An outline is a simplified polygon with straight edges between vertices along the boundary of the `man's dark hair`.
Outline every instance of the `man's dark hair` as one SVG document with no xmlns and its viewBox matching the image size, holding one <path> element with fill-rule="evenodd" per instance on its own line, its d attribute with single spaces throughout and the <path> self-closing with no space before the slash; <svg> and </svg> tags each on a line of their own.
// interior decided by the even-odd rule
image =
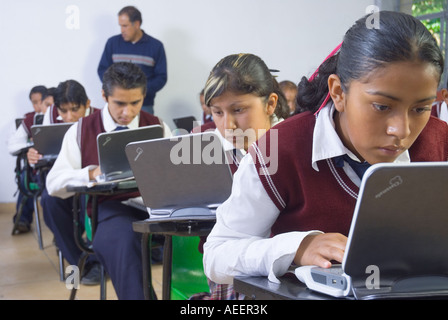
<svg viewBox="0 0 448 320">
<path fill-rule="evenodd" d="M 126 6 L 119 11 L 118 16 L 125 14 L 129 17 L 129 21 L 132 23 L 136 22 L 134 21 L 139 21 L 141 26 L 142 22 L 142 18 L 141 13 L 136 7 L 132 6 Z"/>
</svg>

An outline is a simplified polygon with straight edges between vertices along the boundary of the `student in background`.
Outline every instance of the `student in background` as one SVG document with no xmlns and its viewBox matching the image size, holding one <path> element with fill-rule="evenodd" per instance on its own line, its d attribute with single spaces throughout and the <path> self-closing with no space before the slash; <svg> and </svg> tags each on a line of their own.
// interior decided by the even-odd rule
<svg viewBox="0 0 448 320">
<path fill-rule="evenodd" d="M 286 98 L 290 111 L 290 115 L 292 115 L 297 112 L 296 111 L 296 102 L 298 91 L 297 85 L 293 82 L 288 80 L 284 80 L 279 83 L 281 89 Z"/>
<path fill-rule="evenodd" d="M 73 203 L 73 198 L 63 199 L 50 196 L 45 188 L 42 192 L 41 199 L 41 203 L 43 210 L 43 216 L 46 224 L 53 233 L 56 245 L 66 260 L 72 265 L 76 265 L 81 255 L 81 251 L 74 242 L 73 225 L 72 219 L 66 219 L 67 216 L 72 217 Z M 54 102 L 46 111 L 43 123 L 47 125 L 59 123 L 72 123 L 99 110 L 92 108 L 84 87 L 78 82 L 74 80 L 67 80 L 59 84 L 55 91 Z M 81 284 L 92 285 L 100 283 L 100 269 L 98 263 L 89 257 L 89 259 L 81 279 Z M 37 163 L 42 157 L 37 150 L 31 147 L 27 152 L 28 162 L 33 165 Z"/>
<path fill-rule="evenodd" d="M 430 116 L 444 64 L 442 53 L 433 37 L 419 20 L 403 13 L 383 11 L 381 15 L 380 28 L 366 28 L 367 16 L 358 20 L 346 34 L 341 47 L 324 62 L 310 79 L 303 78 L 300 83 L 298 103 L 305 111 L 282 122 L 257 141 L 250 150 L 250 155 L 244 158 L 235 174 L 231 196 L 217 209 L 217 221 L 204 246 L 204 266 L 206 275 L 217 283 L 232 283 L 233 277 L 243 275 L 268 276 L 269 280 L 277 282 L 279 277 L 286 273 L 291 264 L 330 267 L 333 260 L 341 263 L 363 171 L 370 165 L 383 162 L 448 161 L 448 124 Z M 267 161 L 268 157 L 277 157 L 279 164 L 275 169 Z"/>
<path fill-rule="evenodd" d="M 440 90 L 439 94 L 441 98 L 441 100 L 434 103 L 432 109 L 432 115 L 448 123 L 448 103 L 447 105 L 448 99 L 448 86 L 446 86 L 446 87 Z"/>
<path fill-rule="evenodd" d="M 25 114 L 24 119 L 21 124 L 16 130 L 13 135 L 9 138 L 8 143 L 8 151 L 11 155 L 18 151 L 27 147 L 31 144 L 31 126 L 36 124 L 36 115 L 42 115 L 46 112 L 47 104 L 52 102 L 53 96 L 54 91 L 49 91 L 46 87 L 42 86 L 36 86 L 31 89 L 29 96 L 29 98 L 32 103 L 34 111 Z"/>
<path fill-rule="evenodd" d="M 59 123 L 71 123 L 76 122 L 81 118 L 89 115 L 98 110 L 90 106 L 90 101 L 83 86 L 78 82 L 74 80 L 67 80 L 59 84 L 55 92 L 55 97 L 54 101 L 46 110 L 42 125 L 47 125 Z M 32 147 L 28 151 L 27 156 L 30 164 L 35 164 L 38 160 L 42 158 L 42 154 L 38 154 L 37 150 Z"/>
<path fill-rule="evenodd" d="M 277 81 L 261 58 L 252 54 L 233 54 L 221 59 L 212 70 L 206 83 L 204 91 L 205 103 L 210 110 L 216 125 L 215 133 L 221 138 L 232 172 L 236 171 L 240 161 L 252 143 L 272 127 L 289 116 L 289 108 Z M 211 294 L 208 299 L 237 299 L 238 295 L 233 290 L 232 285 L 219 285 L 209 280 Z M 201 252 L 204 238 L 201 238 L 199 249 Z"/>
<path fill-rule="evenodd" d="M 45 188 L 41 196 L 41 203 L 43 210 L 43 215 L 45 222 L 54 235 L 55 242 L 58 248 L 69 263 L 76 265 L 82 252 L 72 240 L 74 245 L 70 246 L 72 242 L 66 239 L 73 239 L 73 222 L 64 220 L 66 216 L 72 217 L 73 202 L 73 198 L 65 199 L 50 196 Z M 76 122 L 81 118 L 100 110 L 90 107 L 90 101 L 83 86 L 78 82 L 74 80 L 67 80 L 59 84 L 55 92 L 54 103 L 45 113 L 44 124 L 65 123 Z M 88 285 L 99 284 L 100 280 L 99 266 L 90 256 L 84 272 L 81 276 L 81 283 Z M 34 164 L 43 157 L 34 148 L 30 148 L 27 154 L 29 163 Z"/>
<path fill-rule="evenodd" d="M 87 116 L 99 110 L 91 106 L 84 87 L 77 80 L 67 80 L 58 84 L 59 98 L 58 103 L 53 104 L 47 108 L 43 122 L 44 125 L 59 123 L 77 122 L 79 118 Z"/>
<path fill-rule="evenodd" d="M 44 97 L 45 97 L 47 92 L 47 88 L 45 86 L 39 85 L 32 88 L 29 94 L 29 98 L 32 104 L 34 111 L 34 113 L 42 113 L 41 109 L 41 105 Z"/>
<path fill-rule="evenodd" d="M 60 153 L 53 167 L 47 177 L 47 188 L 50 195 L 66 199 L 74 195 L 66 190 L 67 185 L 85 185 L 101 174 L 98 159 L 96 140 L 97 135 L 104 132 L 109 132 L 125 127 L 132 129 L 140 127 L 159 124 L 165 127 L 165 136 L 171 136 L 170 129 L 161 119 L 141 110 L 146 92 L 146 76 L 137 65 L 127 62 L 113 63 L 104 74 L 102 92 L 106 105 L 101 111 L 81 119 L 68 130 L 64 138 Z M 133 231 L 132 222 L 149 218 L 147 213 L 121 203 L 128 198 L 139 196 L 139 192 L 132 192 L 113 196 L 98 196 L 98 223 L 94 239 L 92 244 L 95 254 L 103 265 L 110 276 L 116 292 L 119 299 L 144 299 L 143 289 L 141 245 L 141 234 Z M 72 217 L 67 215 L 65 226 Z M 54 212 L 55 216 L 62 213 Z"/>
<path fill-rule="evenodd" d="M 42 117 L 49 103 L 53 103 L 53 97 L 54 91 L 50 90 L 43 86 L 34 86 L 29 93 L 29 98 L 33 106 L 34 111 L 25 114 L 25 118 L 8 140 L 8 152 L 13 155 L 18 153 L 20 150 L 24 150 L 32 144 L 31 135 L 31 126 L 37 123 L 38 116 Z M 21 233 L 25 233 L 30 231 L 31 225 L 33 218 L 34 207 L 32 198 L 28 198 L 24 203 L 22 209 L 22 213 L 17 224 L 16 232 Z M 13 218 L 13 222 L 16 223 L 16 217 L 20 207 L 20 205 L 24 197 L 23 193 L 19 191 L 16 206 L 16 212 Z M 22 171 L 19 175 L 19 183 L 23 183 L 25 173 Z M 33 174 L 31 180 L 37 179 Z"/>
<path fill-rule="evenodd" d="M 213 122 L 213 118 L 210 109 L 205 103 L 204 93 L 204 89 L 200 91 L 199 98 L 199 99 L 203 113 L 202 118 L 202 124 Z"/>
</svg>

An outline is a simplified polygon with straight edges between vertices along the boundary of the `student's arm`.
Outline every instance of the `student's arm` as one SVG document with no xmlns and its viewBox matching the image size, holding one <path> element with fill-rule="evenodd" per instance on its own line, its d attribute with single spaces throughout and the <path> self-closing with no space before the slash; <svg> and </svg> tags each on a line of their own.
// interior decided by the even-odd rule
<svg viewBox="0 0 448 320">
<path fill-rule="evenodd" d="M 77 142 L 77 129 L 78 123 L 75 123 L 69 128 L 64 137 L 60 152 L 52 168 L 48 174 L 46 180 L 46 186 L 49 194 L 55 196 L 66 199 L 74 194 L 66 191 L 66 186 L 70 185 L 79 186 L 86 185 L 89 181 L 89 171 L 94 169 L 98 166 L 88 166 L 84 168 L 81 167 L 81 152 Z"/>
<path fill-rule="evenodd" d="M 214 282 L 231 284 L 235 276 L 247 275 L 252 276 L 268 276 L 271 281 L 278 281 L 276 277 L 283 275 L 293 262 L 302 240 L 307 236 L 318 232 L 289 232 L 270 238 L 272 226 L 277 219 L 279 211 L 266 192 L 258 176 L 251 156 L 245 156 L 241 162 L 239 168 L 234 176 L 232 193 L 228 200 L 217 209 L 217 221 L 204 246 L 204 269 L 207 276 Z"/>
<path fill-rule="evenodd" d="M 28 139 L 28 134 L 25 129 L 23 122 L 10 137 L 8 140 L 8 152 L 12 155 L 20 150 L 25 148 L 29 146 Z"/>
</svg>

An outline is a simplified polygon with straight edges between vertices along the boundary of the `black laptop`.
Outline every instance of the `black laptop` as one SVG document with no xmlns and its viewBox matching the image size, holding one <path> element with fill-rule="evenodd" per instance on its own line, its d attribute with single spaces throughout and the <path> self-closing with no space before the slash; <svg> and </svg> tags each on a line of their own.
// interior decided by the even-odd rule
<svg viewBox="0 0 448 320">
<path fill-rule="evenodd" d="M 194 116 L 188 116 L 186 117 L 174 118 L 173 121 L 176 126 L 177 129 L 181 129 L 186 130 L 189 134 L 195 126 L 200 125 Z"/>
<path fill-rule="evenodd" d="M 33 146 L 43 157 L 39 162 L 50 161 L 56 159 L 58 154 L 59 154 L 64 136 L 67 131 L 72 125 L 74 123 L 56 123 L 58 124 L 42 125 L 35 125 L 31 126 L 31 131 L 33 142 Z"/>
<path fill-rule="evenodd" d="M 371 166 L 366 172 L 362 181 L 342 265 L 336 266 L 328 269 L 306 266 L 295 269 L 295 274 L 312 290 L 338 297 L 352 297 L 360 299 L 433 297 L 438 296 L 448 297 L 448 162 L 422 162 L 402 164 L 384 163 Z"/>
<path fill-rule="evenodd" d="M 136 199 L 130 199 L 130 206 L 134 200 L 136 207 L 146 209 L 150 214 L 150 219 L 169 220 L 188 220 L 193 218 L 199 220 L 215 220 L 215 209 L 230 196 L 232 182 L 232 174 L 224 153 L 220 139 L 215 133 L 204 133 L 192 134 L 148 141 L 130 143 L 126 148 L 126 153 L 142 198 Z"/>
<path fill-rule="evenodd" d="M 96 179 L 100 182 L 131 178 L 132 178 L 133 174 L 126 157 L 125 150 L 126 145 L 131 142 L 145 140 L 155 139 L 163 137 L 164 132 L 162 126 L 158 125 L 154 125 L 152 126 L 148 126 L 131 129 L 102 133 L 97 136 L 97 143 L 99 162 L 102 174 Z"/>
</svg>

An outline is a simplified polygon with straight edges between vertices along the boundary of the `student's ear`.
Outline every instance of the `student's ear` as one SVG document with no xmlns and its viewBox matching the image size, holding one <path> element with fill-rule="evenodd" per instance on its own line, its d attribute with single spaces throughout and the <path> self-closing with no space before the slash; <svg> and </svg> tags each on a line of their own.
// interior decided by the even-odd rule
<svg viewBox="0 0 448 320">
<path fill-rule="evenodd" d="M 140 29 L 141 28 L 141 24 L 140 21 L 136 21 L 132 22 L 132 25 L 137 28 Z"/>
<path fill-rule="evenodd" d="M 108 102 L 108 100 L 106 94 L 104 90 L 102 90 L 102 96 L 104 101 L 107 102 Z"/>
<path fill-rule="evenodd" d="M 86 102 L 86 103 L 85 107 L 86 105 L 86 110 L 90 108 L 90 107 L 91 102 L 89 98 Z"/>
<path fill-rule="evenodd" d="M 273 114 L 277 105 L 278 99 L 278 95 L 275 93 L 271 93 L 269 97 L 268 96 L 267 107 L 267 115 L 270 116 Z"/>
<path fill-rule="evenodd" d="M 446 103 L 448 104 L 448 90 L 444 88 L 444 90 L 443 88 L 440 92 L 440 94 L 442 98 L 445 102 Z"/>
<path fill-rule="evenodd" d="M 339 77 L 335 74 L 331 74 L 328 79 L 328 83 L 329 91 L 331 97 L 334 103 L 335 107 L 338 112 L 342 112 L 344 111 L 345 101 L 345 94 L 343 91 L 341 81 Z"/>
</svg>

